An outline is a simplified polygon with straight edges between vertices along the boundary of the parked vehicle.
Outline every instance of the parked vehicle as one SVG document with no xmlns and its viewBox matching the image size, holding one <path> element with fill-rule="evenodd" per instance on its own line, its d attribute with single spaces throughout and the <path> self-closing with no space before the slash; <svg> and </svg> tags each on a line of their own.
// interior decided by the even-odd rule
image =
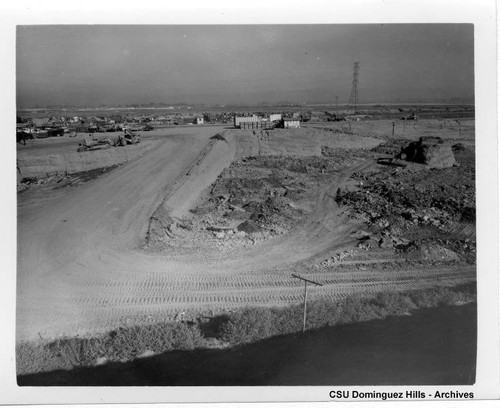
<svg viewBox="0 0 500 408">
<path fill-rule="evenodd" d="M 138 134 L 128 129 L 125 129 L 123 135 L 118 136 L 115 145 L 120 146 L 125 146 L 128 144 L 136 144 L 140 142 L 141 138 L 140 134 Z"/>
<path fill-rule="evenodd" d="M 107 138 L 105 139 L 96 139 L 92 137 L 89 134 L 89 137 L 85 137 L 83 141 L 79 144 L 79 146 L 77 150 L 78 152 L 96 150 L 107 149 L 111 148 L 112 144 L 111 140 Z"/>
</svg>

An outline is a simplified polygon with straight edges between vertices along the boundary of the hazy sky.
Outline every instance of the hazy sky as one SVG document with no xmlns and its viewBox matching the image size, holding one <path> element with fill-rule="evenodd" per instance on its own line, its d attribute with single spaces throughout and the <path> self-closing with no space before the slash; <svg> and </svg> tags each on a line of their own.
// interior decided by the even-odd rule
<svg viewBox="0 0 500 408">
<path fill-rule="evenodd" d="M 340 103 L 348 103 L 352 81 L 353 62 L 360 61 L 359 91 L 360 103 L 402 101 L 433 101 L 451 98 L 474 98 L 474 41 L 473 26 L 469 24 L 402 24 L 398 25 L 244 25 L 222 26 L 17 26 L 17 107 L 55 104 L 84 105 L 180 102 L 214 104 L 276 102 L 280 101 L 334 103 L 337 95 Z"/>
</svg>

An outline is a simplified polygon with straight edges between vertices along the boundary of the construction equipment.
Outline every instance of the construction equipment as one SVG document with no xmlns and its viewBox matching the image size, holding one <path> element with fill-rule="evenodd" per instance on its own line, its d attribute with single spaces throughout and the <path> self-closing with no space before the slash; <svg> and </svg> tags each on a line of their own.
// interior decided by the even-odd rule
<svg viewBox="0 0 500 408">
<path fill-rule="evenodd" d="M 128 144 L 136 144 L 140 142 L 141 138 L 140 134 L 136 134 L 136 133 L 128 129 L 124 130 L 123 135 L 118 136 L 118 137 L 115 144 L 117 146 L 125 146 Z"/>
<path fill-rule="evenodd" d="M 418 121 L 419 119 L 417 115 L 413 112 L 408 115 L 401 117 L 401 120 L 409 120 Z"/>
<path fill-rule="evenodd" d="M 104 149 L 108 149 L 112 146 L 112 142 L 109 138 L 103 139 L 97 139 L 90 137 L 85 137 L 81 143 L 79 143 L 79 146 L 77 150 L 78 152 L 85 151 L 99 150 Z"/>
</svg>

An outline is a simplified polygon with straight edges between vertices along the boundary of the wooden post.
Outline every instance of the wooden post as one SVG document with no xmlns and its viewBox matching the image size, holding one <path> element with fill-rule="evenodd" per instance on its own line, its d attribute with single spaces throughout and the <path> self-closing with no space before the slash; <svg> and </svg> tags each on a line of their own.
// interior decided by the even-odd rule
<svg viewBox="0 0 500 408">
<path fill-rule="evenodd" d="M 307 283 L 311 283 L 318 286 L 323 286 L 323 285 L 317 282 L 303 278 L 303 277 L 297 275 L 291 274 L 292 278 L 293 277 L 304 281 L 304 297 L 303 318 L 303 333 L 305 333 L 306 327 L 307 306 Z"/>
<path fill-rule="evenodd" d="M 303 320 L 303 333 L 305 332 L 306 328 L 306 323 L 307 305 L 307 281 L 304 281 L 304 301 Z"/>
</svg>

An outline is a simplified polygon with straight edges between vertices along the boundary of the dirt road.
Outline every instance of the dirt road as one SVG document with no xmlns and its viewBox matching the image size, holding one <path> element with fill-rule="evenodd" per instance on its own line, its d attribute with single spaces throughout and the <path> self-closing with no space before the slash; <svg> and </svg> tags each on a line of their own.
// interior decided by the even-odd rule
<svg viewBox="0 0 500 408">
<path fill-rule="evenodd" d="M 337 189 L 352 173 L 372 166 L 371 162 L 360 162 L 341 172 L 315 198 L 315 210 L 300 228 L 289 234 L 226 256 L 218 256 L 200 251 L 187 255 L 151 254 L 139 249 L 145 237 L 150 217 L 161 204 L 166 202 L 172 214 L 180 216 L 187 211 L 199 192 L 230 162 L 235 149 L 232 141 L 213 141 L 212 136 L 223 129 L 207 128 L 185 129 L 155 140 L 156 147 L 147 154 L 99 178 L 35 206 L 20 201 L 18 208 L 18 261 L 17 336 L 18 340 L 102 331 L 125 324 L 151 322 L 185 313 L 214 312 L 250 304 L 277 305 L 300 301 L 303 287 L 289 275 L 296 267 L 300 271 L 300 262 L 352 246 L 355 240 L 349 236 L 355 225 L 340 216 L 334 198 Z M 457 283 L 474 278 L 474 267 L 464 267 L 451 270 L 444 268 L 436 270 L 419 269 L 403 271 L 342 273 L 329 271 L 314 272 L 309 275 L 326 283 L 322 288 L 311 290 L 311 297 L 326 296 L 341 297 L 354 292 L 374 292 L 390 288 L 398 290 L 434 285 L 438 282 Z"/>
</svg>

